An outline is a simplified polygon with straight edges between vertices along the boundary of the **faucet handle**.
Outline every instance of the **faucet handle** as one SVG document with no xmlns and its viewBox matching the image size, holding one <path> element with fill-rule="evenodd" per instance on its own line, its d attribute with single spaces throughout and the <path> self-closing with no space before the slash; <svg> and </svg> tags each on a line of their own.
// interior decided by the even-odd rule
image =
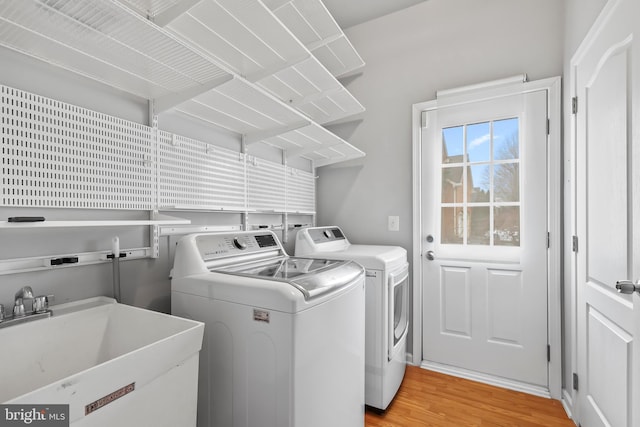
<svg viewBox="0 0 640 427">
<path fill-rule="evenodd" d="M 46 312 L 49 308 L 49 304 L 50 300 L 53 300 L 54 296 L 52 295 L 42 295 L 34 297 L 33 302 L 32 309 L 33 313 L 42 313 Z"/>
<path fill-rule="evenodd" d="M 24 303 L 22 298 L 16 298 L 15 303 L 13 307 L 13 316 L 14 318 L 23 317 L 26 315 L 25 310 Z"/>
</svg>

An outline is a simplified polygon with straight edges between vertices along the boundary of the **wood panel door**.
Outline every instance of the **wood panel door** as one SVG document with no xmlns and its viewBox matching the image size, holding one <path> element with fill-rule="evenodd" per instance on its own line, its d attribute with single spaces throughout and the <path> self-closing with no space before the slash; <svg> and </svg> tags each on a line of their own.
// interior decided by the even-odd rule
<svg viewBox="0 0 640 427">
<path fill-rule="evenodd" d="M 617 292 L 616 281 L 640 278 L 640 94 L 640 45 L 637 39 L 640 35 L 640 6 L 636 0 L 610 0 L 572 61 L 576 85 L 575 89 L 577 110 L 575 117 L 574 140 L 576 147 L 577 305 L 579 421 L 583 427 L 615 426 L 630 427 L 640 425 L 638 398 L 640 394 L 640 348 L 637 342 L 640 332 L 640 297 L 639 293 L 623 294 Z"/>
</svg>

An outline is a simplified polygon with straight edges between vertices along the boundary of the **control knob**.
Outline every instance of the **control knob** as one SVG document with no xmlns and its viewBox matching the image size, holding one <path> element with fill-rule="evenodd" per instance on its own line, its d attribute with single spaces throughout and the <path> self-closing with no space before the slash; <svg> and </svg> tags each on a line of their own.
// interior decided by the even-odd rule
<svg viewBox="0 0 640 427">
<path fill-rule="evenodd" d="M 233 243 L 236 248 L 240 250 L 245 250 L 247 247 L 246 243 L 241 242 L 237 237 L 233 239 Z"/>
</svg>

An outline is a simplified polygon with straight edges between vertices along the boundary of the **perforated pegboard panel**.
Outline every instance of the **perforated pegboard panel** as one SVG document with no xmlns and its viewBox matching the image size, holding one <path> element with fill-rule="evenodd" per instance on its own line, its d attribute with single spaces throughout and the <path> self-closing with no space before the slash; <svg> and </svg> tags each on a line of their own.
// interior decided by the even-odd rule
<svg viewBox="0 0 640 427">
<path fill-rule="evenodd" d="M 9 207 L 72 208 L 145 210 L 172 208 L 243 211 L 250 210 L 282 212 L 315 212 L 315 182 L 313 174 L 166 132 L 158 131 L 159 145 L 156 151 L 152 128 L 30 93 L 0 85 L 2 175 L 0 189 L 0 205 Z"/>
<path fill-rule="evenodd" d="M 285 191 L 286 169 L 284 165 L 271 162 L 253 157 L 249 157 L 247 162 L 248 202 L 248 208 L 252 210 L 284 212 L 286 207 L 285 198 Z"/>
<path fill-rule="evenodd" d="M 148 210 L 153 209 L 153 195 L 155 191 L 152 141 L 148 127 L 65 103 L 0 85 L 1 101 L 2 163 L 1 204 L 8 207 L 40 207 Z"/>
<path fill-rule="evenodd" d="M 311 173 L 288 167 L 286 177 L 286 212 L 315 213 L 315 176 Z"/>
<path fill-rule="evenodd" d="M 217 147 L 207 143 L 160 131 L 160 208 L 177 208 L 239 210 L 244 210 L 246 206 L 245 163 L 243 154 Z"/>
</svg>

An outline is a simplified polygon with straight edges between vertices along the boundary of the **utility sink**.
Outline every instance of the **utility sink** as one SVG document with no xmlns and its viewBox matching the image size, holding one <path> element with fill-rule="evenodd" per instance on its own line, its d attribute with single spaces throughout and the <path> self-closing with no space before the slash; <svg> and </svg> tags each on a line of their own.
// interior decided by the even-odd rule
<svg viewBox="0 0 640 427">
<path fill-rule="evenodd" d="M 3 349 L 0 353 L 0 402 L 7 404 L 29 404 L 36 405 L 69 404 L 69 424 L 76 426 L 196 426 L 198 359 L 202 343 L 204 323 L 198 322 L 121 304 L 110 298 L 99 297 L 51 307 L 53 315 L 48 318 L 0 329 L 0 341 Z"/>
</svg>

